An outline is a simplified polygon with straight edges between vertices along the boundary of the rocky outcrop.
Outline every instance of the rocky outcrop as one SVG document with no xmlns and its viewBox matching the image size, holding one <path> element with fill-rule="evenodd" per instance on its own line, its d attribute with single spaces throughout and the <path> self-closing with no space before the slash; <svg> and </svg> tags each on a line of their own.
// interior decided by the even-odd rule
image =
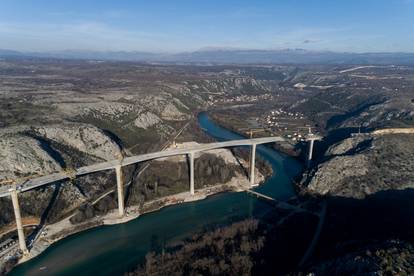
<svg viewBox="0 0 414 276">
<path fill-rule="evenodd" d="M 187 87 L 194 91 L 206 92 L 215 93 L 229 93 L 227 94 L 244 92 L 249 93 L 261 91 L 269 91 L 269 88 L 261 82 L 253 78 L 249 77 L 228 77 L 221 79 L 206 79 L 198 81 L 192 82 L 186 82 Z"/>
<path fill-rule="evenodd" d="M 325 157 L 327 160 L 319 165 L 308 187 L 309 191 L 319 194 L 359 198 L 363 198 L 367 195 L 386 190 L 395 189 L 404 189 L 414 187 L 414 141 L 414 134 L 389 134 L 384 136 L 372 135 L 357 136 L 345 140 L 331 147 L 327 152 Z"/>
<path fill-rule="evenodd" d="M 139 127 L 140 128 L 146 129 L 159 123 L 163 121 L 156 115 L 151 112 L 144 112 L 137 117 L 134 122 L 135 126 Z"/>
<path fill-rule="evenodd" d="M 66 124 L 37 127 L 24 127 L 3 129 L 0 134 L 0 181 L 10 180 L 19 181 L 64 170 L 69 167 L 76 167 L 104 160 L 112 160 L 119 156 L 120 150 L 117 144 L 101 130 L 93 126 L 82 124 Z M 51 223 L 63 218 L 61 217 L 77 208 L 87 199 L 93 199 L 108 188 L 108 183 L 113 184 L 115 180 L 104 173 L 88 177 L 82 177 L 73 181 L 66 181 L 20 194 L 20 203 L 23 217 L 34 217 L 43 218 Z M 13 219 L 10 198 L 1 198 L 0 203 L 0 226 L 11 223 Z M 12 183 L 0 183 L 6 185 Z"/>
<path fill-rule="evenodd" d="M 60 165 L 45 150 L 39 141 L 31 137 L 26 136 L 19 133 L 12 134 L 0 135 L 0 180 L 11 179 L 15 179 L 28 176 L 42 175 L 46 173 L 51 173 L 61 169 Z"/>
<path fill-rule="evenodd" d="M 179 120 L 184 120 L 188 117 L 180 111 L 175 105 L 171 104 L 167 104 L 164 108 L 161 114 L 162 118 L 166 120 L 170 120 L 174 121 L 176 120 L 181 121 Z"/>
<path fill-rule="evenodd" d="M 102 132 L 103 131 L 94 126 L 83 124 L 66 124 L 62 125 L 52 125 L 41 127 L 34 127 L 32 128 L 35 134 L 45 139 L 71 147 L 80 152 L 97 157 L 102 160 L 112 160 L 118 158 L 120 153 L 120 149 L 118 145 Z"/>
<path fill-rule="evenodd" d="M 142 110 L 139 107 L 131 103 L 127 103 L 110 101 L 101 101 L 85 102 L 89 100 L 82 99 L 78 102 L 62 103 L 55 104 L 58 110 L 64 114 L 71 117 L 81 115 L 89 115 L 99 119 L 107 118 L 118 119 L 127 116 L 131 113 L 138 113 Z"/>
</svg>

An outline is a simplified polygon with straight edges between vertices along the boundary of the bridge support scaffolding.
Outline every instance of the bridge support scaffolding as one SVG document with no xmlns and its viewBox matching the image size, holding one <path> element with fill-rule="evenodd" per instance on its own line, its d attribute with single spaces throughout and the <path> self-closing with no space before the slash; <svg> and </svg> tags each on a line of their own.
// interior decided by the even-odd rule
<svg viewBox="0 0 414 276">
<path fill-rule="evenodd" d="M 121 217 L 124 216 L 125 212 L 124 207 L 124 186 L 123 179 L 122 166 L 120 165 L 115 167 L 116 173 L 117 188 L 118 200 L 118 206 L 119 214 Z"/>
<path fill-rule="evenodd" d="M 251 149 L 250 166 L 250 184 L 253 185 L 255 184 L 255 162 L 256 148 L 256 144 L 252 144 Z"/>
<path fill-rule="evenodd" d="M 189 161 L 190 179 L 190 194 L 193 195 L 194 195 L 195 191 L 194 190 L 194 152 L 190 152 L 188 155 Z"/>
<path fill-rule="evenodd" d="M 9 189 L 12 201 L 14 212 L 16 224 L 18 236 L 20 250 L 22 251 L 24 255 L 27 255 L 29 252 L 27 248 L 24 233 L 21 217 L 20 207 L 19 205 L 17 193 L 16 189 L 12 188 L 14 189 Z"/>
</svg>

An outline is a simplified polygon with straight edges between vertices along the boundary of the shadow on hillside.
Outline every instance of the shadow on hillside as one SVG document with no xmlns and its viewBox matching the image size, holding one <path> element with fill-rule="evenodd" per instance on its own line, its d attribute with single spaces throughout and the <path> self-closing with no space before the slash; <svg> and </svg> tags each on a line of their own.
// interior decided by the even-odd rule
<svg viewBox="0 0 414 276">
<path fill-rule="evenodd" d="M 372 245 L 379 241 L 393 239 L 399 239 L 403 240 L 414 241 L 414 189 L 407 189 L 403 190 L 394 190 L 382 191 L 362 199 L 357 199 L 332 196 L 326 198 L 328 205 L 328 211 L 320 239 L 316 251 L 314 255 L 314 259 L 320 259 L 337 256 L 357 249 L 368 245 Z"/>
<path fill-rule="evenodd" d="M 329 148 L 330 147 L 346 139 L 351 137 L 351 134 L 360 132 L 363 133 L 371 131 L 371 129 L 365 128 L 350 127 L 346 128 L 340 128 L 329 131 L 323 138 L 324 139 L 315 141 L 313 153 L 313 160 L 312 165 L 318 164 L 325 159 L 324 155 Z M 309 147 L 308 142 L 303 142 L 297 144 L 294 149 L 300 153 L 299 158 L 305 162 L 307 160 Z M 314 162 L 318 160 L 320 162 Z"/>
<path fill-rule="evenodd" d="M 314 156 L 320 158 L 322 157 L 329 147 L 341 141 L 350 137 L 352 133 L 357 133 L 359 130 L 359 128 L 350 127 L 348 128 L 341 128 L 330 131 L 323 139 L 322 141 L 316 141 L 315 143 L 314 152 Z M 365 129 L 361 129 L 361 131 L 365 132 Z"/>
</svg>

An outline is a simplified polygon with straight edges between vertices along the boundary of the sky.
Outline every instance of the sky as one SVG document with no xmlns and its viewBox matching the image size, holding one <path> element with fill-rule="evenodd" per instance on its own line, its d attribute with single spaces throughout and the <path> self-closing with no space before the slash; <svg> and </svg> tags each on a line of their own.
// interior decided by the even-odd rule
<svg viewBox="0 0 414 276">
<path fill-rule="evenodd" d="M 312 50 L 326 50 L 344 52 L 414 52 L 414 0 L 234 0 L 122 0 L 116 1 L 96 0 L 92 1 L 84 0 L 0 0 L 0 49 L 24 51 L 50 51 L 73 50 L 170 52 L 192 51 L 208 47 L 254 49 L 275 49 L 298 48 Z"/>
</svg>

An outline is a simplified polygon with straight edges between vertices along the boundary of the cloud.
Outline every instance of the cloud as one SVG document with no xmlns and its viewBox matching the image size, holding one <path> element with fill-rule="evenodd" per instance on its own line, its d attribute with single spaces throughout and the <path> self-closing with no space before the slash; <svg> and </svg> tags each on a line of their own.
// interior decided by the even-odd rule
<svg viewBox="0 0 414 276">
<path fill-rule="evenodd" d="M 310 39 L 306 39 L 301 43 L 305 44 L 316 43 L 321 42 L 321 40 L 314 40 Z"/>
</svg>

